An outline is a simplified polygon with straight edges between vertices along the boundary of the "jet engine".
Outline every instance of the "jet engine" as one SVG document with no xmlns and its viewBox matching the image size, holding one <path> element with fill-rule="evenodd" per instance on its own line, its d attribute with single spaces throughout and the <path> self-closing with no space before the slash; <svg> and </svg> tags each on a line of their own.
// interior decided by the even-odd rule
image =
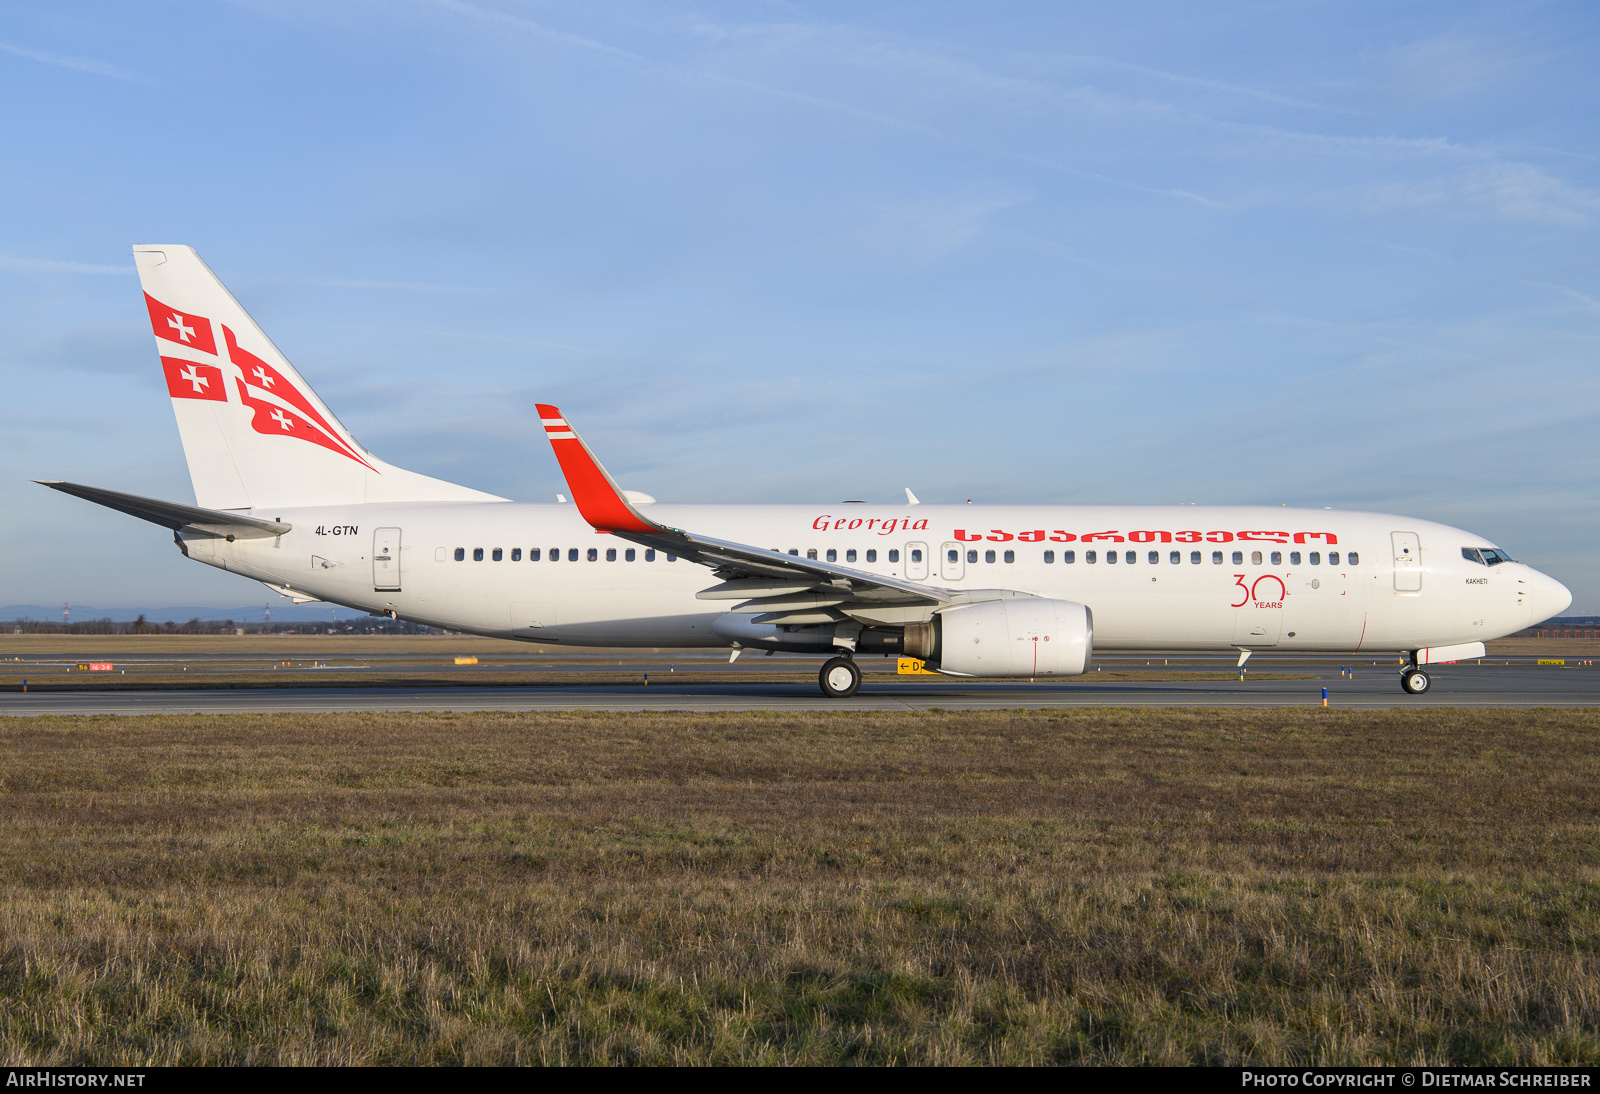
<svg viewBox="0 0 1600 1094">
<path fill-rule="evenodd" d="M 931 622 L 906 627 L 905 654 L 937 664 L 941 671 L 962 675 L 989 677 L 1075 676 L 1085 672 L 1092 656 L 1093 623 L 1090 608 L 1077 602 L 1030 597 L 1022 597 L 957 607 L 937 613 Z"/>
</svg>

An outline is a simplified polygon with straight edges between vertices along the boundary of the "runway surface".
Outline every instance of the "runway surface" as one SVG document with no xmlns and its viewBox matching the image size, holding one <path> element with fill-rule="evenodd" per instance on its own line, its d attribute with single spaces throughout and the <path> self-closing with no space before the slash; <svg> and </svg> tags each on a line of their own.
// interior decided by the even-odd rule
<svg viewBox="0 0 1600 1094">
<path fill-rule="evenodd" d="M 1600 667 L 1523 664 L 1440 666 L 1432 670 L 1433 687 L 1425 697 L 1409 697 L 1400 692 L 1397 672 L 1391 666 L 1364 666 L 1347 680 L 1336 665 L 1295 666 L 1317 679 L 1221 681 L 1096 681 L 1093 673 L 1070 681 L 1032 684 L 1022 681 L 973 682 L 927 677 L 868 676 L 860 693 L 849 700 L 827 700 L 813 683 L 672 683 L 556 686 L 291 688 L 212 690 L 37 692 L 0 694 L 0 715 L 387 711 L 664 710 L 792 710 L 835 711 L 957 709 L 1033 709 L 1064 706 L 1283 707 L 1320 705 L 1324 686 L 1332 707 L 1368 709 L 1419 706 L 1504 707 L 1584 707 L 1600 705 Z"/>
</svg>

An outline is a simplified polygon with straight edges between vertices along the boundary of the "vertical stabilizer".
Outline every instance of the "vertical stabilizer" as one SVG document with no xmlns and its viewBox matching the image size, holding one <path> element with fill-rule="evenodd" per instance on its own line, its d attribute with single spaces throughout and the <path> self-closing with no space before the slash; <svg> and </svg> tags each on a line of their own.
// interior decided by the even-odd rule
<svg viewBox="0 0 1600 1094">
<path fill-rule="evenodd" d="M 198 506 L 220 509 L 406 501 L 501 500 L 495 496 L 397 468 L 377 458 L 357 442 L 191 248 L 179 245 L 135 246 L 134 251 L 145 303 L 189 466 Z"/>
</svg>

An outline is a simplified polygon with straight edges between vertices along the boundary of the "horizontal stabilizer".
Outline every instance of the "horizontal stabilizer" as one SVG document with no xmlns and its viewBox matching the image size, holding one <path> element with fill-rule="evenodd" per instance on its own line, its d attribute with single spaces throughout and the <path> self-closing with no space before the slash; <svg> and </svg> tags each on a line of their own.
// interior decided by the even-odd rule
<svg viewBox="0 0 1600 1094">
<path fill-rule="evenodd" d="M 35 480 L 39 484 L 174 530 L 187 529 L 231 539 L 268 538 L 285 534 L 293 529 L 290 524 L 137 496 L 63 481 Z"/>
</svg>

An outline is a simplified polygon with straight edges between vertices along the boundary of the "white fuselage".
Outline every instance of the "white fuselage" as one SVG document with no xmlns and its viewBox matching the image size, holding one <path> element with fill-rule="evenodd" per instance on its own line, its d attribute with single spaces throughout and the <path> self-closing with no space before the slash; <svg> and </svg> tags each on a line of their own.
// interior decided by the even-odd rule
<svg viewBox="0 0 1600 1094">
<path fill-rule="evenodd" d="M 1482 641 L 1508 634 L 1563 610 L 1571 597 L 1560 583 L 1518 562 L 1489 566 L 1464 558 L 1461 549 L 1493 546 L 1477 535 L 1429 521 L 1380 514 L 1280 508 L 1133 506 L 886 506 L 851 503 L 839 505 L 651 505 L 651 519 L 707 536 L 830 560 L 862 571 L 959 591 L 1002 589 L 1089 605 L 1096 649 L 1269 649 L 1340 652 L 1405 650 Z M 184 536 L 190 557 L 317 599 L 450 629 L 490 636 L 583 645 L 677 647 L 730 645 L 712 628 L 732 604 L 694 596 L 718 581 L 708 569 L 591 529 L 574 506 L 452 501 L 255 510 L 254 515 L 293 524 L 293 531 L 274 539 L 223 540 Z M 375 574 L 374 556 L 386 547 L 397 560 Z"/>
</svg>

